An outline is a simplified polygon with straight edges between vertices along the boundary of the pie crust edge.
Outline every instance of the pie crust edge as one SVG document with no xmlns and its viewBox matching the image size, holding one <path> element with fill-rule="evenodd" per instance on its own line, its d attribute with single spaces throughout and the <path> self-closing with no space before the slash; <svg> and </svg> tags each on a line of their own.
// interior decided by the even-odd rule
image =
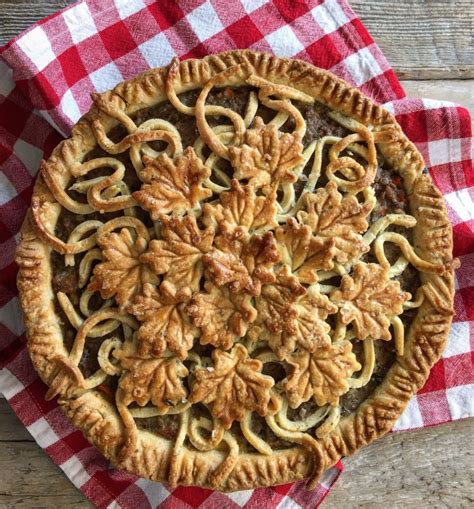
<svg viewBox="0 0 474 509">
<path fill-rule="evenodd" d="M 240 453 L 236 465 L 218 488 L 225 492 L 286 483 L 310 477 L 312 486 L 322 473 L 344 456 L 348 456 L 389 431 L 403 411 L 411 398 L 424 384 L 434 363 L 439 359 L 445 346 L 453 313 L 454 275 L 451 269 L 442 275 L 420 272 L 421 283 L 426 284 L 425 299 L 409 329 L 404 356 L 396 359 L 383 381 L 369 398 L 362 403 L 356 411 L 343 418 L 333 432 L 318 441 L 317 448 L 310 451 L 299 446 L 269 455 Z M 402 178 L 412 214 L 418 220 L 413 232 L 414 247 L 419 256 L 432 263 L 452 264 L 452 230 L 442 196 L 428 175 L 423 174 L 425 163 L 416 148 L 406 137 L 392 115 L 343 81 L 330 73 L 299 60 L 279 58 L 247 50 L 239 50 L 212 55 L 199 60 L 187 60 L 180 63 L 175 86 L 177 93 L 200 87 L 212 77 L 230 67 L 241 64 L 249 66 L 254 74 L 273 82 L 289 85 L 365 124 L 382 126 L 393 133 L 386 141 L 376 146 Z M 121 468 L 142 477 L 173 484 L 209 486 L 209 477 L 222 461 L 224 455 L 216 450 L 198 453 L 183 449 L 179 462 L 171 461 L 172 443 L 159 437 L 141 436 L 136 454 L 123 459 L 118 457 L 124 438 L 124 427 L 113 405 L 93 390 L 75 399 L 60 398 L 60 406 L 78 429 L 109 459 Z M 55 370 L 54 356 L 64 348 L 61 329 L 55 314 L 51 278 L 50 248 L 42 239 L 43 234 L 32 224 L 30 209 L 21 231 L 21 241 L 17 251 L 19 297 L 25 320 L 29 352 L 35 368 L 44 382 L 49 385 Z M 121 83 L 112 91 L 94 97 L 104 111 L 125 111 L 131 113 L 166 99 L 164 91 L 167 67 L 148 71 L 129 81 Z M 94 106 L 74 127 L 70 138 L 56 147 L 48 163 L 54 170 L 57 177 L 67 179 L 66 164 L 84 155 L 97 143 L 89 123 L 99 118 L 107 132 L 118 122 Z M 40 200 L 55 201 L 43 179 L 39 176 L 34 189 L 32 207 Z M 51 227 L 55 224 L 57 217 L 51 217 Z"/>
</svg>

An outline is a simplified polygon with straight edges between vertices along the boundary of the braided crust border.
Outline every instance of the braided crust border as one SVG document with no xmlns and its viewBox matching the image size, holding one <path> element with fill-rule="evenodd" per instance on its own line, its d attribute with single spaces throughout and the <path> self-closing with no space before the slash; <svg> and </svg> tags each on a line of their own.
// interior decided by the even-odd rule
<svg viewBox="0 0 474 509">
<path fill-rule="evenodd" d="M 342 457 L 351 454 L 389 431 L 403 411 L 411 397 L 423 386 L 434 363 L 439 359 L 446 343 L 453 312 L 454 278 L 452 269 L 442 275 L 420 273 L 427 297 L 419 309 L 408 334 L 404 357 L 396 360 L 382 383 L 357 411 L 342 419 L 333 432 L 319 441 L 317 449 L 310 451 L 298 446 L 270 455 L 241 453 L 233 470 L 217 481 L 221 491 L 232 491 L 286 483 L 313 476 L 311 484 Z M 402 178 L 409 201 L 411 213 L 418 221 L 413 231 L 414 247 L 419 256 L 433 263 L 452 263 L 452 231 L 442 197 L 429 176 L 422 174 L 424 162 L 416 148 L 405 136 L 392 115 L 332 74 L 299 60 L 282 59 L 266 54 L 243 50 L 212 55 L 200 60 L 181 61 L 174 83 L 177 93 L 201 87 L 213 76 L 234 65 L 245 64 L 251 68 L 253 73 L 273 82 L 291 86 L 314 97 L 328 106 L 377 129 L 392 131 L 377 147 Z M 116 409 L 98 391 L 90 390 L 76 398 L 62 397 L 59 402 L 66 415 L 105 456 L 120 468 L 143 477 L 172 484 L 210 486 L 212 474 L 226 456 L 221 451 L 195 452 L 183 448 L 178 454 L 172 442 L 142 430 L 134 456 L 120 459 L 118 454 L 124 439 L 124 427 Z M 54 305 L 50 257 L 51 249 L 44 240 L 45 234 L 32 225 L 31 208 L 22 228 L 22 236 L 16 258 L 19 268 L 18 285 L 27 331 L 29 352 L 35 368 L 46 385 L 51 381 L 55 364 L 53 359 L 59 355 L 67 355 Z M 57 146 L 47 164 L 55 174 L 50 183 L 69 179 L 68 164 L 82 158 L 97 144 L 90 125 L 95 120 L 99 120 L 107 133 L 119 121 L 121 112 L 128 114 L 166 100 L 165 83 L 167 68 L 149 70 L 132 80 L 117 85 L 114 90 L 93 97 L 101 110 L 94 106 L 74 127 L 70 138 Z M 56 201 L 40 176 L 34 188 L 32 207 L 38 206 L 39 200 Z M 59 215 L 59 203 L 47 219 L 53 228 Z"/>
</svg>

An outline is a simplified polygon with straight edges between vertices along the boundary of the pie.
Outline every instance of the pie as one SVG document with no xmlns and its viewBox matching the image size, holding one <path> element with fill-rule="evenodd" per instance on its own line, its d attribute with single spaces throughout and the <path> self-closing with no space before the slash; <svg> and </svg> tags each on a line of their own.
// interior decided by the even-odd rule
<svg viewBox="0 0 474 509">
<path fill-rule="evenodd" d="M 421 155 L 405 136 L 391 114 L 330 73 L 302 62 L 249 51 L 231 51 L 148 71 L 106 93 L 93 95 L 94 106 L 42 165 L 17 253 L 19 292 L 27 328 L 28 346 L 35 369 L 76 427 L 118 468 L 171 485 L 196 485 L 231 491 L 307 479 L 310 489 L 328 467 L 389 431 L 442 353 L 453 314 L 453 284 L 452 231 L 441 196 L 426 171 Z"/>
</svg>

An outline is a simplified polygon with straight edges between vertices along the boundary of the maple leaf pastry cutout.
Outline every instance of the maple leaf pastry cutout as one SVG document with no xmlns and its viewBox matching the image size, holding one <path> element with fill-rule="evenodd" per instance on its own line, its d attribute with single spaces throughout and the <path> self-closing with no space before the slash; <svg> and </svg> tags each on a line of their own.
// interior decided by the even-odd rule
<svg viewBox="0 0 474 509">
<path fill-rule="evenodd" d="M 312 353 L 303 350 L 289 356 L 286 360 L 292 369 L 290 374 L 282 383 L 283 388 L 287 395 L 290 408 L 297 408 L 303 403 L 312 398 L 318 406 L 330 405 L 337 406 L 340 397 L 350 389 L 348 381 L 354 372 L 359 371 L 361 367 L 352 351 L 352 345 L 348 340 L 320 347 Z"/>
<path fill-rule="evenodd" d="M 251 295 L 260 295 L 262 284 L 274 283 L 276 279 L 272 270 L 273 266 L 280 258 L 272 231 L 261 235 L 251 235 L 242 227 L 233 228 L 225 222 L 219 224 L 219 234 L 215 239 L 213 248 L 203 256 L 203 262 L 207 270 L 207 276 L 218 286 L 227 285 L 231 292 L 238 293 L 245 291 Z"/>
<path fill-rule="evenodd" d="M 153 356 L 158 358 L 168 349 L 183 361 L 187 356 L 187 352 L 192 348 L 194 338 L 199 335 L 199 330 L 190 322 L 185 310 L 186 303 L 191 299 L 191 290 L 187 288 L 178 291 L 171 285 L 165 283 L 161 285 L 159 292 L 152 284 L 144 284 L 143 295 L 138 295 L 128 308 L 128 312 L 132 314 L 142 323 L 137 332 L 138 354 L 145 357 Z"/>
<path fill-rule="evenodd" d="M 189 399 L 192 403 L 202 402 L 210 405 L 211 414 L 221 422 L 225 429 L 229 429 L 235 420 L 241 421 L 248 411 L 254 411 L 263 416 L 267 415 L 270 398 L 270 389 L 274 384 L 274 379 L 261 373 L 262 365 L 261 361 L 249 358 L 246 348 L 238 343 L 229 353 L 216 348 L 212 353 L 213 367 L 197 369 L 194 373 L 195 377 Z"/>
<path fill-rule="evenodd" d="M 178 289 L 189 287 L 194 290 L 198 289 L 203 270 L 202 258 L 211 248 L 214 238 L 214 229 L 210 227 L 200 231 L 194 216 L 188 215 L 181 217 L 169 217 L 164 215 L 160 217 L 162 225 L 161 234 L 162 239 L 150 241 L 148 249 L 140 258 L 142 262 L 149 264 L 154 273 L 163 276 L 164 281 Z"/>
<path fill-rule="evenodd" d="M 211 170 L 203 164 L 192 148 L 188 147 L 183 154 L 172 159 L 167 154 L 162 154 L 155 159 L 144 157 L 145 167 L 140 176 L 145 183 L 141 187 L 141 189 L 132 193 L 135 199 L 141 207 L 149 212 L 152 219 L 156 221 L 161 214 L 175 213 L 180 214 L 196 207 L 200 201 L 210 197 L 213 192 L 201 185 L 211 175 Z"/>
<path fill-rule="evenodd" d="M 377 264 L 360 262 L 354 266 L 353 275 L 346 275 L 342 277 L 340 288 L 333 291 L 330 296 L 331 301 L 339 307 L 339 315 L 343 324 L 353 324 L 357 338 L 361 340 L 368 338 L 390 340 L 391 336 L 389 329 L 391 318 L 403 312 L 403 303 L 412 298 L 410 294 L 401 290 L 400 283 L 389 279 L 388 267 Z"/>
<path fill-rule="evenodd" d="M 370 199 L 363 203 L 359 202 L 355 196 L 342 196 L 334 182 L 329 182 L 324 188 L 320 188 L 314 193 L 307 193 L 304 197 L 306 211 L 300 211 L 297 216 L 301 223 L 308 225 L 316 236 L 324 239 L 328 244 L 328 249 L 332 249 L 333 259 L 339 263 L 343 264 L 358 258 L 369 250 L 369 246 L 365 244 L 361 235 L 368 229 L 367 217 L 375 206 L 375 199 Z"/>
<path fill-rule="evenodd" d="M 293 273 L 296 274 L 301 282 L 310 284 L 317 282 L 317 270 L 331 270 L 334 265 L 333 261 L 337 254 L 336 243 L 335 239 L 330 238 L 326 239 L 322 237 L 315 237 L 310 226 L 301 224 L 294 218 L 288 218 L 286 225 L 276 230 L 275 235 L 282 262 L 289 265 Z"/>
<path fill-rule="evenodd" d="M 304 295 L 299 297 L 290 307 L 293 314 L 291 330 L 283 330 L 279 333 L 268 334 L 266 338 L 270 347 L 275 353 L 280 360 L 286 359 L 288 355 L 300 347 L 309 352 L 314 352 L 319 348 L 332 343 L 329 334 L 331 329 L 330 325 L 326 322 L 328 315 L 336 313 L 338 309 L 326 296 L 319 293 L 316 284 L 309 287 Z"/>
<path fill-rule="evenodd" d="M 234 169 L 234 177 L 239 180 L 247 179 L 252 186 L 259 187 L 277 183 L 294 183 L 296 179 L 293 169 L 304 161 L 302 154 L 303 148 L 300 133 L 280 133 L 276 125 L 264 123 L 261 117 L 255 117 L 253 128 L 247 130 L 244 135 L 244 139 L 242 145 L 229 147 L 230 161 Z"/>
<path fill-rule="evenodd" d="M 253 307 L 250 296 L 246 294 L 233 294 L 225 287 L 220 288 L 207 281 L 205 287 L 206 292 L 201 292 L 194 295 L 186 309 L 194 324 L 201 329 L 200 343 L 204 345 L 211 344 L 216 347 L 226 350 L 230 349 L 236 340 L 245 336 L 249 326 L 256 318 L 257 310 Z"/>
<path fill-rule="evenodd" d="M 224 220 L 233 227 L 241 226 L 249 230 L 256 230 L 265 231 L 275 226 L 277 209 L 276 200 L 276 189 L 265 196 L 256 196 L 253 186 L 240 184 L 238 180 L 232 179 L 230 190 L 221 193 L 219 199 L 220 203 L 212 204 L 207 203 L 203 205 L 203 220 L 206 225 L 215 227 Z"/>
<path fill-rule="evenodd" d="M 306 289 L 301 285 L 297 277 L 293 276 L 288 266 L 285 265 L 278 270 L 275 275 L 275 283 L 263 286 L 260 295 L 255 298 L 255 304 L 258 311 L 257 324 L 263 326 L 269 331 L 270 335 L 281 333 L 282 331 L 293 333 L 296 329 L 295 318 L 296 320 L 297 312 L 293 305 L 297 299 L 306 293 Z"/>
<path fill-rule="evenodd" d="M 95 266 L 91 280 L 88 286 L 88 291 L 99 291 L 102 298 L 107 299 L 114 297 L 122 309 L 127 306 L 140 291 L 144 283 L 156 279 L 148 267 L 139 259 L 147 246 L 147 242 L 144 238 L 139 236 L 135 238 L 128 229 L 124 228 L 118 233 L 112 232 L 96 240 L 101 250 L 101 254 L 104 261 Z"/>
<path fill-rule="evenodd" d="M 132 343 L 126 342 L 122 348 L 113 352 L 113 356 L 118 360 L 123 371 L 118 383 L 119 390 L 118 395 L 121 402 L 126 406 L 135 403 L 143 407 L 150 402 L 157 408 L 160 414 L 166 414 L 170 409 L 183 401 L 187 396 L 187 392 L 181 380 L 188 375 L 188 370 L 180 360 L 175 357 L 157 358 L 144 358 L 139 355 Z"/>
</svg>

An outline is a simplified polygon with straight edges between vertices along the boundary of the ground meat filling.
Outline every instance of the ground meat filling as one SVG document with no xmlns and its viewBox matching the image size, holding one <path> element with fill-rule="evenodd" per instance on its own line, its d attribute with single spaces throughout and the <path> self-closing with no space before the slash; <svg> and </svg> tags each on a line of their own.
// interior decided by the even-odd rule
<svg viewBox="0 0 474 509">
<path fill-rule="evenodd" d="M 408 201 L 401 177 L 385 164 L 381 163 L 376 175 L 374 186 L 377 204 L 369 219 L 371 224 L 389 213 L 409 213 Z M 360 389 L 352 389 L 341 398 L 341 409 L 343 416 L 353 412 L 381 383 L 395 359 L 393 341 L 374 341 L 376 359 L 374 372 L 368 384 Z M 329 108 L 319 103 L 313 105 L 295 102 L 306 122 L 306 132 L 302 141 L 305 146 L 324 136 L 346 136 L 350 132 L 328 116 Z M 153 107 L 143 109 L 132 115 L 137 126 L 151 118 L 162 118 L 175 126 L 181 135 L 183 148 L 192 145 L 199 135 L 194 117 L 181 114 L 167 101 Z M 60 291 L 66 294 L 77 309 L 82 289 L 78 288 L 78 268 L 82 255 L 77 255 L 75 266 L 66 266 L 62 255 L 52 252 L 51 259 L 53 269 L 52 286 L 55 294 Z M 225 106 L 244 116 L 252 87 L 226 88 L 213 88 L 208 97 L 207 103 Z M 171 440 L 177 436 L 179 425 L 179 415 L 165 415 L 146 418 L 136 418 L 137 427 Z M 55 233 L 59 238 L 65 241 L 76 226 L 86 220 L 97 219 L 104 221 L 120 216 L 121 212 L 106 214 L 95 213 L 87 216 L 74 215 L 63 208 L 57 223 Z M 104 338 L 87 341 L 80 368 L 86 377 L 90 376 L 98 369 L 97 352 Z M 264 419 L 256 415 L 252 419 L 252 429 L 275 450 L 293 446 L 275 436 L 268 427 Z M 132 192 L 140 188 L 140 183 L 127 152 L 116 156 L 126 167 L 125 181 Z M 56 310 L 63 332 L 66 348 L 71 349 L 76 333 L 56 299 Z M 418 272 L 409 265 L 399 278 L 403 289 L 413 294 L 420 285 Z M 303 404 L 297 409 L 288 411 L 288 419 L 301 421 L 318 409 L 311 400 Z M 107 398 L 113 402 L 118 377 L 108 377 L 106 381 L 96 388 Z M 265 373 L 274 376 L 277 383 L 286 376 L 284 367 L 275 363 L 269 363 L 265 368 Z M 239 426 L 235 422 L 232 431 L 243 451 L 256 452 L 243 436 Z M 295 187 L 296 196 L 302 191 L 312 164 L 310 159 Z M 194 105 L 200 91 L 190 91 L 179 95 L 185 105 Z M 127 134 L 123 126 L 116 126 L 108 135 L 115 143 Z M 272 111 L 259 105 L 257 113 L 267 123 L 276 113 Z M 400 254 L 397 248 L 387 243 L 386 250 L 389 261 L 394 261 Z M 86 160 L 109 156 L 105 151 L 98 147 L 87 155 Z M 99 168 L 88 174 L 87 179 L 111 174 L 111 169 Z M 417 311 L 410 310 L 400 317 L 408 329 Z M 229 119 L 222 117 L 209 117 L 208 121 L 211 126 L 229 123 Z M 355 341 L 354 350 L 360 362 L 364 360 L 362 342 Z M 391 230 L 402 234 L 411 242 L 411 230 L 394 226 Z M 86 195 L 73 191 L 69 191 L 70 196 L 81 203 L 86 201 Z M 291 131 L 294 127 L 294 122 L 291 118 L 281 127 L 281 131 Z M 147 214 L 138 212 L 140 218 L 148 227 L 152 226 L 151 220 Z M 163 150 L 163 142 L 149 142 L 154 150 Z M 98 308 L 101 304 L 100 296 L 91 300 L 91 307 Z M 328 163 L 326 147 L 323 153 L 322 167 Z M 198 405 L 192 408 L 193 412 L 207 412 Z M 323 174 L 318 185 L 324 185 L 327 181 Z M 205 360 L 210 352 L 201 351 Z M 371 256 L 367 255 L 364 261 L 372 261 Z M 192 447 L 187 439 L 187 446 Z"/>
<path fill-rule="evenodd" d="M 377 199 L 377 204 L 371 215 L 370 220 L 372 223 L 385 216 L 392 213 L 400 214 L 408 212 L 408 202 L 406 194 L 402 186 L 402 178 L 394 173 L 389 167 L 383 165 L 378 168 L 373 186 Z"/>
<path fill-rule="evenodd" d="M 145 430 L 171 440 L 175 439 L 178 433 L 179 427 L 179 415 L 165 415 L 161 416 L 157 416 L 145 418 L 136 418 L 135 420 L 139 429 Z"/>
<path fill-rule="evenodd" d="M 374 342 L 375 356 L 375 367 L 370 381 L 364 387 L 349 390 L 346 394 L 342 396 L 340 401 L 341 405 L 341 415 L 347 415 L 356 410 L 359 405 L 369 397 L 372 393 L 381 383 L 395 359 L 396 355 L 392 341 L 387 341 L 379 340 Z M 363 348 L 360 341 L 354 342 L 353 350 L 359 362 L 363 364 Z"/>
</svg>

